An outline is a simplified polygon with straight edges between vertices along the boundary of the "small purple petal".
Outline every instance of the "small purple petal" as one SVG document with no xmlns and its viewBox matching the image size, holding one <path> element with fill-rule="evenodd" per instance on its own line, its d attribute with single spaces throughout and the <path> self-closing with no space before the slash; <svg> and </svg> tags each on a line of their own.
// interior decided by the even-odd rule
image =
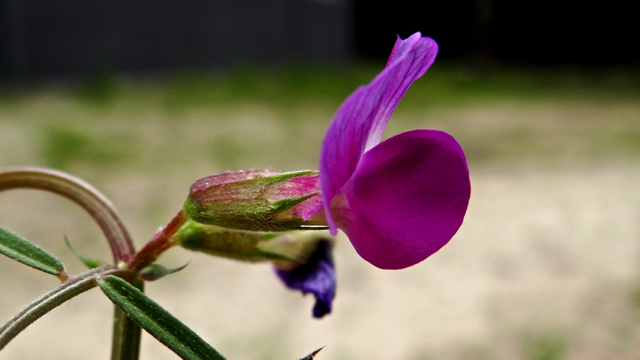
<svg viewBox="0 0 640 360">
<path fill-rule="evenodd" d="M 425 72 L 433 62 L 437 53 L 437 44 L 431 38 L 421 37 L 419 32 L 404 40 L 398 39 L 393 49 L 386 67 L 369 85 L 360 87 L 345 100 L 338 110 L 328 130 L 321 150 L 319 167 L 324 209 L 328 209 L 332 199 L 348 181 L 356 169 L 364 152 L 372 148 L 379 143 L 385 126 L 394 109 L 411 84 Z M 337 230 L 331 215 L 327 210 L 326 215 L 332 234 L 336 235 Z"/>
<path fill-rule="evenodd" d="M 401 269 L 418 263 L 437 251 L 451 239 L 462 223 L 470 197 L 470 183 L 467 165 L 461 147 L 452 136 L 444 132 L 432 130 L 413 130 L 391 138 L 365 153 L 355 173 L 337 196 L 331 210 L 338 225 L 346 234 L 361 257 L 382 269 Z"/>
<path fill-rule="evenodd" d="M 291 208 L 288 212 L 293 217 L 300 216 L 305 222 L 314 215 L 318 213 L 322 208 L 322 200 L 320 194 L 318 194 L 298 204 Z"/>
<path fill-rule="evenodd" d="M 283 282 L 287 288 L 301 291 L 303 294 L 312 293 L 316 299 L 312 315 L 316 318 L 321 318 L 325 315 L 330 313 L 332 308 L 332 302 L 335 296 L 336 286 L 336 281 L 334 264 L 331 252 L 332 244 L 328 241 L 322 240 L 312 255 L 306 263 L 292 270 L 275 269 L 277 275 Z"/>
</svg>

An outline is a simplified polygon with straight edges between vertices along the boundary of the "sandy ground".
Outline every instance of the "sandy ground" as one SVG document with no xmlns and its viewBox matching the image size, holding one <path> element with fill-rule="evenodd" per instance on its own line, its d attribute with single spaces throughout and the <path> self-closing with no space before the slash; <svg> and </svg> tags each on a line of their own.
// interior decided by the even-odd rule
<svg viewBox="0 0 640 360">
<path fill-rule="evenodd" d="M 160 260 L 169 267 L 191 262 L 184 271 L 147 286 L 147 293 L 230 359 L 298 359 L 318 347 L 327 345 L 318 359 L 405 359 L 637 359 L 640 355 L 640 306 L 636 293 L 640 286 L 638 265 L 640 258 L 640 164 L 631 157 L 612 157 L 594 160 L 578 156 L 560 162 L 516 161 L 507 156 L 505 161 L 471 162 L 472 196 L 465 223 L 449 245 L 423 263 L 402 271 L 380 271 L 359 258 L 345 237 L 340 236 L 336 249 L 338 291 L 333 314 L 319 321 L 310 317 L 313 299 L 285 290 L 266 264 L 249 265 L 173 249 Z M 112 305 L 97 289 L 55 309 L 20 335 L 0 353 L 0 359 L 108 359 Z M 73 169 L 96 184 L 113 200 L 129 223 L 138 245 L 178 209 L 191 180 L 206 174 L 206 159 L 182 162 L 176 172 L 143 164 L 140 172 L 129 166 L 116 170 L 94 168 L 81 163 Z M 108 252 L 96 227 L 72 204 L 48 194 L 24 191 L 0 194 L 0 223 L 59 255 L 72 274 L 83 270 L 64 247 L 61 236 L 66 233 L 81 251 L 107 259 Z M 1 257 L 0 262 L 0 318 L 5 319 L 41 293 L 55 286 L 56 280 Z M 9 144 L 20 144 L 29 137 L 20 126 L 0 122 L 3 132 L 2 158 L 5 165 L 39 162 L 37 150 L 28 146 L 17 152 Z M 146 334 L 142 344 L 142 359 L 174 359 L 178 358 Z M 446 124 L 442 127 L 468 140 L 481 127 L 488 139 L 501 132 L 481 126 Z M 434 125 L 446 118 L 470 118 L 496 122 L 487 109 L 465 110 L 457 114 L 435 115 Z M 146 129 L 147 138 L 175 135 L 170 128 L 143 121 L 137 126 Z M 313 123 L 298 141 L 324 131 Z M 261 163 L 269 154 L 250 153 L 251 164 Z M 276 123 L 268 139 L 283 140 Z M 300 165 L 308 168 L 313 160 L 302 160 Z M 250 136 L 269 145 L 258 133 Z M 570 144 L 581 144 L 579 139 L 567 138 Z M 197 129 L 180 130 L 201 136 Z"/>
</svg>

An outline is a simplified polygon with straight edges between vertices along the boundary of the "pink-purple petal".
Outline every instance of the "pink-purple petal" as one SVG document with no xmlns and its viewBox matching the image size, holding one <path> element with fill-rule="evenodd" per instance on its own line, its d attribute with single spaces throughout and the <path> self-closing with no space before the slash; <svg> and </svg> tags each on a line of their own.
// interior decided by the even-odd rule
<svg viewBox="0 0 640 360">
<path fill-rule="evenodd" d="M 291 216 L 296 217 L 301 217 L 305 221 L 310 218 L 320 210 L 322 209 L 322 203 L 321 196 L 318 194 L 298 204 L 291 208 L 288 212 Z"/>
<path fill-rule="evenodd" d="M 411 84 L 425 72 L 433 62 L 437 53 L 437 44 L 431 38 L 421 37 L 419 32 L 404 40 L 398 39 L 385 68 L 369 85 L 360 87 L 345 100 L 338 110 L 326 134 L 320 156 L 319 168 L 323 202 L 326 210 L 333 198 L 349 180 L 356 169 L 364 153 L 379 143 L 385 126 L 394 109 Z M 331 213 L 327 212 L 327 218 L 332 234 L 337 232 Z"/>
<path fill-rule="evenodd" d="M 338 225 L 346 234 L 361 257 L 382 269 L 401 269 L 418 263 L 437 251 L 449 241 L 461 225 L 468 205 L 470 194 L 470 182 L 465 158 L 460 146 L 453 137 L 444 132 L 432 130 L 415 130 L 392 137 L 365 153 L 356 171 L 332 204 L 331 211 Z"/>
</svg>

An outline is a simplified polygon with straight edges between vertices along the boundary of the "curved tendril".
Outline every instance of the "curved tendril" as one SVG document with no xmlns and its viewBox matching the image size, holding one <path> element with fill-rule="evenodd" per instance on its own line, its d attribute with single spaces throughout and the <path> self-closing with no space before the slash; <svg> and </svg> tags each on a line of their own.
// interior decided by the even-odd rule
<svg viewBox="0 0 640 360">
<path fill-rule="evenodd" d="M 24 188 L 45 190 L 65 197 L 73 201 L 85 209 L 98 224 L 108 241 L 113 255 L 115 267 L 120 262 L 129 262 L 133 257 L 135 250 L 128 232 L 115 208 L 105 196 L 92 186 L 80 179 L 65 173 L 53 170 L 33 167 L 20 167 L 0 170 L 0 192 L 12 189 Z"/>
</svg>

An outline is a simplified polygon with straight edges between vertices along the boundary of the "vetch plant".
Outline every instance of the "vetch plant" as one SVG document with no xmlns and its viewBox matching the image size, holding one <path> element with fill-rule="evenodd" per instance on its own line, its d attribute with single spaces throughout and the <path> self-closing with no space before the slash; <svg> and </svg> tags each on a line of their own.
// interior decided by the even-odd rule
<svg viewBox="0 0 640 360">
<path fill-rule="evenodd" d="M 0 191 L 18 188 L 32 188 L 50 191 L 71 199 L 87 210 L 101 228 L 111 247 L 113 264 L 103 264 L 71 249 L 90 270 L 75 276 L 66 275 L 64 267 L 53 255 L 9 230 L 0 227 L 0 253 L 34 268 L 57 276 L 63 283 L 30 304 L 0 327 L 0 349 L 35 320 L 62 303 L 94 287 L 99 287 L 116 306 L 112 343 L 112 359 L 138 359 L 141 327 L 184 359 L 225 359 L 219 352 L 143 293 L 144 281 L 154 281 L 184 268 L 168 269 L 156 263 L 161 254 L 175 246 L 215 256 L 250 262 L 271 262 L 276 276 L 290 289 L 313 294 L 316 300 L 311 314 L 319 319 L 331 312 L 336 290 L 336 278 L 332 250 L 338 228 L 344 232 L 362 258 L 381 269 L 401 269 L 418 263 L 437 251 L 453 237 L 462 223 L 470 197 L 469 173 L 463 151 L 452 136 L 437 130 L 413 130 L 380 142 L 384 128 L 395 107 L 413 82 L 427 71 L 437 54 L 437 43 L 416 33 L 405 40 L 397 40 L 384 70 L 368 85 L 359 88 L 341 105 L 328 129 L 320 154 L 319 171 L 308 170 L 282 173 L 266 171 L 230 172 L 206 177 L 193 183 L 182 209 L 137 252 L 122 221 L 115 209 L 101 193 L 81 180 L 57 171 L 35 168 L 23 168 L 0 171 Z M 311 359 L 317 354 L 316 350 L 303 359 Z"/>
</svg>

